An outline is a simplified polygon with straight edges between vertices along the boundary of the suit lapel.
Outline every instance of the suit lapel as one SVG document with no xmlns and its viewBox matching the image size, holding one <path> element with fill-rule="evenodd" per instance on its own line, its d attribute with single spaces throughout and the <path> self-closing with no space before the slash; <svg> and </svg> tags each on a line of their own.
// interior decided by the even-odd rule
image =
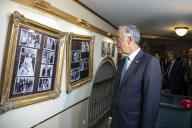
<svg viewBox="0 0 192 128">
<path fill-rule="evenodd" d="M 138 65 L 140 62 L 143 55 L 143 51 L 141 49 L 139 52 L 131 63 L 123 78 L 121 82 L 120 80 L 120 86 L 118 87 L 122 87 L 124 82 L 127 80 L 125 79 L 128 79 L 130 75 L 131 75 L 134 70 Z M 121 68 L 122 70 L 122 67 Z"/>
</svg>

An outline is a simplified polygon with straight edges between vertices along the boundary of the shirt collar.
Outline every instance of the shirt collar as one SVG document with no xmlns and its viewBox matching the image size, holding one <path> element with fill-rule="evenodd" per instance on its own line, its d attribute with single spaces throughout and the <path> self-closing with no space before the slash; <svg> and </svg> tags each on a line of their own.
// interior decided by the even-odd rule
<svg viewBox="0 0 192 128">
<path fill-rule="evenodd" d="M 135 51 L 128 56 L 131 62 L 132 60 L 133 62 L 133 60 L 138 53 L 139 53 L 140 49 L 141 48 L 137 48 Z"/>
<path fill-rule="evenodd" d="M 175 59 L 171 61 L 172 66 L 175 62 L 176 60 L 176 59 Z"/>
</svg>

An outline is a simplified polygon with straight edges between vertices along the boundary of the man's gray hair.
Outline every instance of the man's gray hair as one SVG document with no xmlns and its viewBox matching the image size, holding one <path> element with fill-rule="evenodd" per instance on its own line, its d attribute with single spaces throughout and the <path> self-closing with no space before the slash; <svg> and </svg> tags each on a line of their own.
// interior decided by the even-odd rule
<svg viewBox="0 0 192 128">
<path fill-rule="evenodd" d="M 140 32 L 138 28 L 134 25 L 122 25 L 118 27 L 126 29 L 125 30 L 125 31 L 124 35 L 128 37 L 128 36 L 132 36 L 135 43 L 138 44 L 139 44 L 140 38 Z"/>
</svg>

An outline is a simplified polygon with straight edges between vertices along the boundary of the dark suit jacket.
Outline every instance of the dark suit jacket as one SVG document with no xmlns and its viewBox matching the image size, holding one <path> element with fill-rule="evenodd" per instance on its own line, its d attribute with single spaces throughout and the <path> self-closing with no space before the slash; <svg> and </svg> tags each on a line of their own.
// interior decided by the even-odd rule
<svg viewBox="0 0 192 128">
<path fill-rule="evenodd" d="M 129 68 L 125 74 L 121 82 L 120 83 L 121 72 L 123 65 L 124 61 L 121 62 L 117 71 L 114 94 L 112 101 L 112 128 L 154 128 L 155 126 L 156 119 L 160 100 L 160 93 L 162 80 L 161 75 L 161 71 L 159 61 L 155 58 L 150 55 L 147 54 L 142 51 L 140 51 L 136 56 L 129 67 Z"/>
<path fill-rule="evenodd" d="M 192 65 L 189 64 L 189 60 L 186 60 L 184 63 L 184 67 L 185 77 L 184 77 L 186 82 L 189 84 L 192 84 Z"/>
<path fill-rule="evenodd" d="M 183 93 L 183 89 L 185 85 L 184 78 L 184 69 L 181 63 L 180 64 L 180 60 L 176 60 L 175 63 L 174 63 L 169 75 L 167 79 L 166 77 L 167 81 L 167 83 L 166 81 L 168 87 L 171 89 L 172 94 L 174 94 L 179 95 Z"/>
</svg>

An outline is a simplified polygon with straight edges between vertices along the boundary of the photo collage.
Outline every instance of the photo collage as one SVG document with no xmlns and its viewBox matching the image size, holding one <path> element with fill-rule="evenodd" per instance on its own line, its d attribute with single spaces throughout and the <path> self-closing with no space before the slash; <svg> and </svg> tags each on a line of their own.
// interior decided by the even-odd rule
<svg viewBox="0 0 192 128">
<path fill-rule="evenodd" d="M 88 76 L 89 74 L 89 50 L 90 52 L 89 42 L 87 41 L 76 40 L 72 40 L 72 45 L 71 62 L 71 69 L 70 82 L 72 83 L 80 80 Z"/>
<path fill-rule="evenodd" d="M 50 90 L 51 89 L 53 76 L 55 61 L 55 56 L 57 43 L 57 39 L 51 37 L 40 32 L 29 29 L 30 28 L 20 27 L 19 32 L 17 50 L 21 50 L 16 54 L 16 58 L 18 58 L 16 65 L 17 65 L 15 70 L 14 68 L 15 74 L 15 78 L 14 76 L 12 81 L 13 87 L 13 91 L 12 95 L 22 94 L 24 95 L 28 93 L 32 93 L 37 92 Z M 39 53 L 42 53 L 39 58 Z M 37 82 L 35 84 L 35 81 L 39 81 Z M 40 65 L 39 67 L 39 63 L 41 63 Z"/>
</svg>

